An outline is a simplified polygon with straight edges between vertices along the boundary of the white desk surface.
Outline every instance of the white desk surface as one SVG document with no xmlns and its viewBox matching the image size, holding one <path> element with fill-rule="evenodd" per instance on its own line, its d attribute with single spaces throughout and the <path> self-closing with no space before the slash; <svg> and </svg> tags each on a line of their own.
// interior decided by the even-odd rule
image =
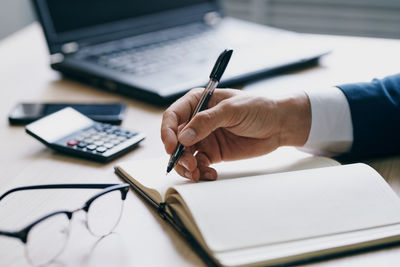
<svg viewBox="0 0 400 267">
<path fill-rule="evenodd" d="M 110 183 L 121 182 L 113 172 L 114 161 L 105 165 L 69 157 L 52 151 L 26 134 L 23 127 L 8 125 L 7 114 L 17 102 L 55 101 L 88 102 L 122 101 L 127 104 L 127 112 L 122 126 L 146 132 L 147 138 L 137 149 L 117 160 L 147 158 L 165 153 L 160 138 L 160 125 L 163 109 L 130 99 L 69 80 L 64 79 L 49 67 L 47 47 L 40 26 L 34 23 L 0 42 L 0 119 L 2 126 L 0 130 L 1 145 L 0 158 L 0 193 L 14 187 L 33 184 L 56 183 Z M 74 218 L 69 242 L 65 252 L 50 266 L 203 266 L 202 261 L 170 227 L 164 222 L 140 199 L 133 193 L 129 193 L 125 204 L 123 216 L 115 233 L 99 241 L 88 233 L 81 223 L 82 213 Z M 364 81 L 398 72 L 400 68 L 400 40 L 377 39 L 367 38 L 312 35 L 316 42 L 330 45 L 333 49 L 333 53 L 325 57 L 319 66 L 307 70 L 270 79 L 257 85 L 257 93 L 281 92 L 311 88 L 317 90 L 332 85 L 350 82 Z M 34 194 L 16 194 L 0 204 L 0 229 L 18 229 L 39 216 L 55 209 L 77 207 L 85 201 L 93 192 L 70 192 L 67 194 L 41 194 L 35 198 Z M 400 266 L 400 246 L 399 246 L 318 262 L 302 266 Z M 17 240 L 0 237 L 0 266 L 29 266 L 25 259 L 23 245 Z M 400 196 L 400 156 L 383 159 L 371 160 L 367 162 L 377 169 Z"/>
</svg>

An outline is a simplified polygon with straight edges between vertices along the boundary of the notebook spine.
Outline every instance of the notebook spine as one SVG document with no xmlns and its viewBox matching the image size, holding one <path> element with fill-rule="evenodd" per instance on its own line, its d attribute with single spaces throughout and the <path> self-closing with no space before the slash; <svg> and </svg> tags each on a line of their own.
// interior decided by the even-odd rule
<svg viewBox="0 0 400 267">
<path fill-rule="evenodd" d="M 157 211 L 159 215 L 163 220 L 167 220 L 167 216 L 168 214 L 166 210 L 167 203 L 163 202 L 158 205 Z"/>
<path fill-rule="evenodd" d="M 207 266 L 213 267 L 220 266 L 205 250 L 198 242 L 193 236 L 186 228 L 181 221 L 172 208 L 169 207 L 168 203 L 165 202 L 157 203 L 136 185 L 129 180 L 118 168 L 115 168 L 115 173 L 125 181 L 131 185 L 134 191 L 155 209 L 160 217 L 171 225 L 174 230 L 182 237 L 193 250 L 203 261 Z"/>
</svg>

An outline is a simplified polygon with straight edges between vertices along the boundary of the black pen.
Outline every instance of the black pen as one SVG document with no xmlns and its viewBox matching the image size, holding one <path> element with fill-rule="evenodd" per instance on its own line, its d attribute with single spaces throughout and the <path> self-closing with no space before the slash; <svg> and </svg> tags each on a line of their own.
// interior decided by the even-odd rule
<svg viewBox="0 0 400 267">
<path fill-rule="evenodd" d="M 194 110 L 194 111 L 189 120 L 189 121 L 198 113 L 206 108 L 207 104 L 219 82 L 228 64 L 232 54 L 234 50 L 224 50 L 219 56 L 213 68 L 209 77 L 210 79 L 206 86 L 200 99 Z M 167 170 L 167 174 L 172 170 L 182 154 L 184 150 L 184 146 L 178 142 L 178 144 L 174 152 L 171 156 L 168 163 Z"/>
</svg>

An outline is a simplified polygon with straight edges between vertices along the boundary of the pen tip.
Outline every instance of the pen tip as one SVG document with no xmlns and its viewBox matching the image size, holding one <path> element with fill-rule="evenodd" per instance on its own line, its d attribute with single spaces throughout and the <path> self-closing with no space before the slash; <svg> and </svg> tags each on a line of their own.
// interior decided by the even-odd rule
<svg viewBox="0 0 400 267">
<path fill-rule="evenodd" d="M 170 173 L 173 168 L 173 165 L 169 164 L 166 171 L 166 174 Z"/>
</svg>

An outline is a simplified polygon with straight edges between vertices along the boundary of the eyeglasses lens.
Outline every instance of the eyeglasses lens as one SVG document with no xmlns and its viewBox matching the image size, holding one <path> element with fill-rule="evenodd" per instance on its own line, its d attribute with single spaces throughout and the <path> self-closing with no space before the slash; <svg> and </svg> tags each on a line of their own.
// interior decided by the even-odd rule
<svg viewBox="0 0 400 267">
<path fill-rule="evenodd" d="M 108 234 L 112 232 L 119 222 L 122 213 L 123 205 L 123 201 L 121 197 L 121 193 L 119 190 L 115 190 L 101 196 L 94 200 L 91 204 L 89 209 L 87 213 L 87 225 L 89 230 L 93 235 L 98 236 L 103 236 Z"/>
<path fill-rule="evenodd" d="M 30 262 L 35 266 L 40 266 L 46 264 L 50 262 L 58 256 L 63 250 L 67 242 L 68 237 L 69 233 L 69 229 L 70 221 L 66 214 L 62 213 L 52 216 L 42 221 L 34 226 L 30 231 L 27 238 L 26 251 L 27 257 Z"/>
</svg>

